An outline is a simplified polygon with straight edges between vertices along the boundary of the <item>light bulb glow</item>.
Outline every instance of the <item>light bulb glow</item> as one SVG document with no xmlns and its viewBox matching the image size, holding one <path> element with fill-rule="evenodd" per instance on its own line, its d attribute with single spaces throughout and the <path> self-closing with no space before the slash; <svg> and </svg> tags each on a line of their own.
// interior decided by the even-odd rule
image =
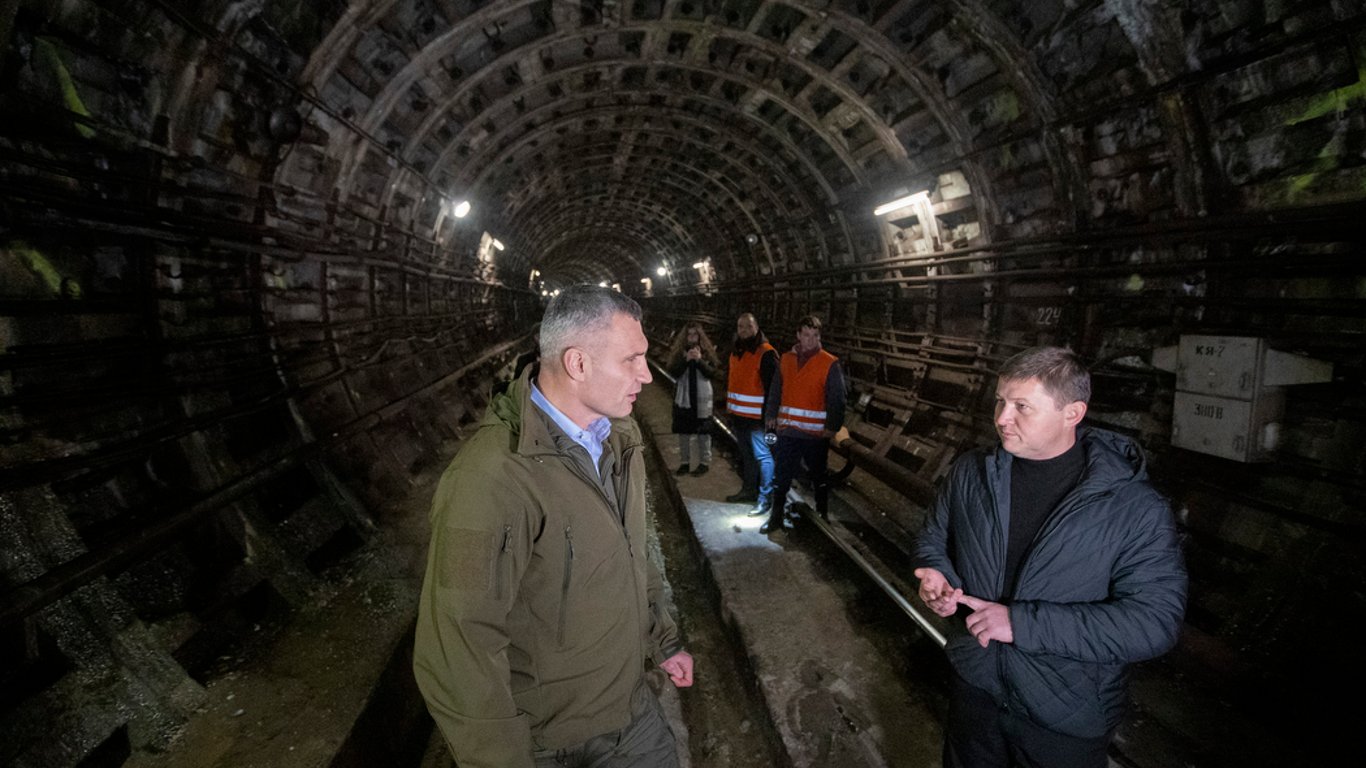
<svg viewBox="0 0 1366 768">
<path fill-rule="evenodd" d="M 929 193 L 926 191 L 922 191 L 899 198 L 877 206 L 873 211 L 874 216 L 880 216 L 905 207 L 922 198 L 928 200 Z"/>
</svg>

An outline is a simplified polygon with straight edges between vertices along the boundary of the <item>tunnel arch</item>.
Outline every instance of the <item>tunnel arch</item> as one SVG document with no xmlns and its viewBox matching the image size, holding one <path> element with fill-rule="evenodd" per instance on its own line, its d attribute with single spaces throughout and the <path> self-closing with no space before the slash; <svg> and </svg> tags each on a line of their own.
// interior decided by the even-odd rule
<svg viewBox="0 0 1366 768">
<path fill-rule="evenodd" d="M 849 365 L 857 445 L 896 467 L 912 510 L 958 450 L 989 441 L 992 371 L 1009 353 L 1036 343 L 1066 343 L 1093 364 L 1099 395 L 1091 419 L 1139 439 L 1180 512 L 1198 578 L 1187 627 L 1198 663 L 1258 670 L 1238 683 L 1284 694 L 1303 692 L 1280 671 L 1303 668 L 1302 636 L 1352 637 L 1362 605 L 1341 586 L 1362 583 L 1363 322 L 1363 9 L 1335 1 L 1158 4 L 1124 1 L 892 0 L 583 3 L 426 0 L 339 2 L 20 1 L 0 7 L 0 399 L 0 534 L 5 680 L 21 679 L 0 724 L 43 722 L 38 701 L 71 701 L 77 672 L 98 671 L 108 694 L 99 712 L 60 711 L 86 755 L 115 734 L 150 745 L 193 712 L 218 641 L 233 640 L 233 613 L 286 611 L 328 580 L 329 568 L 387 525 L 385 502 L 444 461 L 470 432 L 491 387 L 530 345 L 545 291 L 577 282 L 614 281 L 640 302 L 656 349 L 687 319 L 725 340 L 740 308 L 755 312 L 781 347 L 806 312 L 825 317 L 827 345 Z M 1289 391 L 1281 445 L 1270 463 L 1235 462 L 1174 445 L 1176 381 L 1153 354 L 1196 334 L 1245 335 L 1334 364 L 1334 380 Z M 1308 663 L 1321 678 L 1356 652 L 1330 638 Z M 928 189 L 922 212 L 872 216 L 879 202 Z M 0 755 L 44 760 L 61 747 L 37 737 Z M 508 245 L 490 261 L 477 253 L 485 232 Z M 691 264 L 710 257 L 717 279 L 701 282 Z M 477 203 L 465 220 L 447 212 L 465 194 Z M 109 648 L 117 635 L 136 651 L 121 661 Z M 387 37 L 386 76 L 371 61 Z"/>
</svg>

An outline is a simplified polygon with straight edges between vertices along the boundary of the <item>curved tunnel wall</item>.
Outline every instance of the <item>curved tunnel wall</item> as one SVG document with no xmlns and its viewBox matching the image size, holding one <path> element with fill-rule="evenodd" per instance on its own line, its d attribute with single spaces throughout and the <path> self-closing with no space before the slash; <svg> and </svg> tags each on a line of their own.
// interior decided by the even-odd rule
<svg viewBox="0 0 1366 768">
<path fill-rule="evenodd" d="M 133 743 L 153 742 L 194 708 L 197 686 L 244 625 L 297 603 L 384 520 L 385 504 L 453 453 L 491 383 L 529 342 L 543 294 L 575 281 L 607 282 L 642 300 L 657 348 L 688 317 L 728 339 L 736 311 L 754 311 L 780 348 L 808 311 L 826 319 L 826 344 L 848 362 L 856 407 L 850 430 L 862 448 L 893 466 L 908 490 L 905 525 L 913 528 L 919 498 L 960 449 L 990 439 L 991 372 L 1011 352 L 1036 343 L 1069 344 L 1095 365 L 1092 421 L 1139 437 L 1182 517 L 1195 585 L 1184 646 L 1265 697 L 1298 689 L 1281 664 L 1314 636 L 1319 674 L 1345 664 L 1362 623 L 1363 347 L 1363 9 L 1355 3 L 927 2 L 486 2 L 403 0 L 364 2 L 13 2 L 0 4 L 4 48 L 0 160 L 5 442 L 0 466 L 5 726 L 62 721 L 77 735 L 70 747 L 34 740 L 5 747 L 33 764 L 71 764 L 122 728 Z M 1275 461 L 1247 465 L 1171 447 L 1174 376 L 1153 366 L 1152 352 L 1188 334 L 1251 335 L 1334 364 L 1333 382 L 1293 388 Z M 927 198 L 878 218 L 874 205 L 922 189 Z M 93 688 L 104 705 L 73 708 Z"/>
</svg>

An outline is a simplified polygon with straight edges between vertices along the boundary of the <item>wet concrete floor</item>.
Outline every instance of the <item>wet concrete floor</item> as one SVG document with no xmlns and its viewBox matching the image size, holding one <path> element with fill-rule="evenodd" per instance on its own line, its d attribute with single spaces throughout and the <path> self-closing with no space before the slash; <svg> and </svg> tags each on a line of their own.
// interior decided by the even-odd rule
<svg viewBox="0 0 1366 768">
<path fill-rule="evenodd" d="M 705 476 L 670 476 L 678 491 L 709 580 L 715 584 L 720 613 L 731 635 L 744 647 L 750 673 L 762 697 L 768 718 L 782 742 L 786 765 L 858 768 L 877 766 L 937 767 L 941 736 L 937 711 L 942 708 L 942 694 L 911 684 L 907 668 L 917 653 L 906 646 L 926 643 L 907 619 L 846 565 L 843 556 L 809 525 L 789 531 L 759 534 L 762 519 L 747 514 L 752 505 L 717 502 L 738 490 L 740 482 L 729 462 L 730 445 L 718 438 L 718 452 Z M 670 396 L 663 386 L 643 392 L 636 416 L 654 436 L 666 469 L 680 465 L 677 437 L 669 433 Z M 942 657 L 919 652 L 938 673 L 943 671 Z"/>
</svg>

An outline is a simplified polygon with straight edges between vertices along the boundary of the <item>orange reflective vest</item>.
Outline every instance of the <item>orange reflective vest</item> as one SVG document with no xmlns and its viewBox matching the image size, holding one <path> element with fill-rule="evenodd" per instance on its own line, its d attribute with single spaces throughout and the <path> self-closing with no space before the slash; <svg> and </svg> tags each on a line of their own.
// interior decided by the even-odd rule
<svg viewBox="0 0 1366 768">
<path fill-rule="evenodd" d="M 838 358 L 821 349 L 803 366 L 798 366 L 796 353 L 786 352 L 780 360 L 780 372 L 782 379 L 778 424 L 780 428 L 789 427 L 816 434 L 823 433 L 827 414 L 825 392 L 828 373 Z"/>
<path fill-rule="evenodd" d="M 742 356 L 730 354 L 728 375 L 727 408 L 730 413 L 738 417 L 761 420 L 765 393 L 761 373 L 761 362 L 764 356 L 776 350 L 771 344 L 766 343 L 759 345 L 754 353 L 748 353 Z"/>
</svg>

